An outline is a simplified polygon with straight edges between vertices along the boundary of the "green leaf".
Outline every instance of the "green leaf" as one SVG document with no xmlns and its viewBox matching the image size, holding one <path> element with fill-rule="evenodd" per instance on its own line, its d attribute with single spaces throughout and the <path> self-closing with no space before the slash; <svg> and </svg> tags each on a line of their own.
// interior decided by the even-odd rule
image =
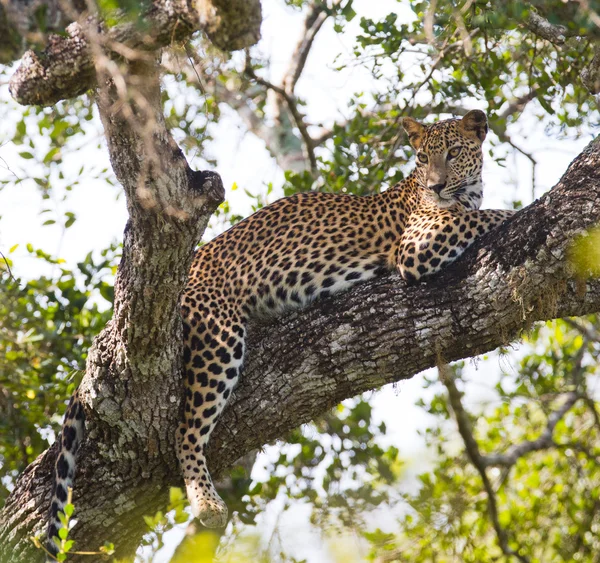
<svg viewBox="0 0 600 563">
<path fill-rule="evenodd" d="M 60 147 L 53 147 L 53 148 L 49 150 L 47 154 L 44 156 L 43 163 L 47 164 L 55 160 L 60 160 Z"/>
<path fill-rule="evenodd" d="M 185 497 L 183 492 L 181 488 L 177 487 L 171 487 L 169 491 L 169 504 L 171 505 L 175 505 L 183 501 Z"/>
<path fill-rule="evenodd" d="M 65 215 L 68 218 L 65 222 L 65 228 L 68 228 L 73 225 L 76 220 L 76 216 L 71 212 L 66 212 Z"/>
<path fill-rule="evenodd" d="M 114 544 L 110 542 L 105 542 L 101 548 L 99 550 L 108 555 L 112 555 L 114 553 L 115 549 Z"/>
</svg>

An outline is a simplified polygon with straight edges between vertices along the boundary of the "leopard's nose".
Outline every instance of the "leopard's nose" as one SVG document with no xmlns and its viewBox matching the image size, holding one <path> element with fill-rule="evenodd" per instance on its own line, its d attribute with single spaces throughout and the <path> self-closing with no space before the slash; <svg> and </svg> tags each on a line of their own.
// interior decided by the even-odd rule
<svg viewBox="0 0 600 563">
<path fill-rule="evenodd" d="M 437 184 L 428 186 L 429 188 L 439 195 L 444 188 L 446 187 L 446 183 L 439 183 Z"/>
</svg>

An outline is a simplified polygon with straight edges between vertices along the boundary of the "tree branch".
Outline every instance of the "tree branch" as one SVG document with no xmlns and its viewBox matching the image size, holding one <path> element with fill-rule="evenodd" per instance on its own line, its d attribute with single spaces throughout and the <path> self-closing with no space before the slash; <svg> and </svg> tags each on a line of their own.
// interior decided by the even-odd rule
<svg viewBox="0 0 600 563">
<path fill-rule="evenodd" d="M 64 14 L 60 0 L 36 0 L 32 1 L 18 0 L 3 0 L 0 4 L 0 64 L 6 64 L 20 58 L 25 49 L 27 44 L 43 45 L 46 41 L 48 32 L 62 32 L 72 20 Z M 43 20 L 44 30 L 40 30 L 40 24 Z"/>
<path fill-rule="evenodd" d="M 581 73 L 581 78 L 584 85 L 593 95 L 600 94 L 600 45 L 596 45 L 594 52 L 594 55 L 590 63 Z"/>
<path fill-rule="evenodd" d="M 314 0 L 309 6 L 305 16 L 304 30 L 289 63 L 289 67 L 279 86 L 265 79 L 258 78 L 248 63 L 244 73 L 261 87 L 258 95 L 265 95 L 265 90 L 273 92 L 275 126 L 266 126 L 262 115 L 258 115 L 252 98 L 257 94 L 255 84 L 247 89 L 238 83 L 233 85 L 213 78 L 204 72 L 205 65 L 197 54 L 188 52 L 193 66 L 192 72 L 186 69 L 188 81 L 195 84 L 199 84 L 200 76 L 204 77 L 203 82 L 213 91 L 217 101 L 225 103 L 236 111 L 250 131 L 265 142 L 267 148 L 282 170 L 291 170 L 297 173 L 304 172 L 309 166 L 314 175 L 317 171 L 317 164 L 314 149 L 333 136 L 333 131 L 325 131 L 316 139 L 311 138 L 303 115 L 298 108 L 299 103 L 294 93 L 295 87 L 304 69 L 306 61 L 317 34 L 332 11 L 320 0 Z M 185 66 L 169 57 L 164 61 L 169 70 L 180 72 Z M 301 139 L 292 129 L 294 124 L 299 130 Z M 339 0 L 334 0 L 334 7 L 339 4 Z"/>
<path fill-rule="evenodd" d="M 568 28 L 559 24 L 553 24 L 539 14 L 533 6 L 529 6 L 526 16 L 522 22 L 523 25 L 532 32 L 542 38 L 556 45 L 563 45 L 565 42 L 567 37 L 570 33 Z"/>
<path fill-rule="evenodd" d="M 188 83 L 196 87 L 204 94 L 210 93 L 218 103 L 224 103 L 237 113 L 249 132 L 255 135 L 265 143 L 265 147 L 282 170 L 291 170 L 299 174 L 306 170 L 307 164 L 302 145 L 302 141 L 290 131 L 286 131 L 282 134 L 283 123 L 279 126 L 269 126 L 265 121 L 264 116 L 256 106 L 255 99 L 265 96 L 265 89 L 258 84 L 240 85 L 240 81 L 224 81 L 216 79 L 205 71 L 205 62 L 193 49 L 186 49 L 187 59 L 183 60 L 176 54 L 171 53 L 163 57 L 162 65 L 171 73 L 184 73 Z"/>
<path fill-rule="evenodd" d="M 304 122 L 304 117 L 299 110 L 296 98 L 290 94 L 283 88 L 274 84 L 263 78 L 258 76 L 250 65 L 247 65 L 245 71 L 247 75 L 258 83 L 273 91 L 285 100 L 290 111 L 299 130 L 304 143 L 305 148 L 310 165 L 311 170 L 316 176 L 317 170 L 317 163 L 314 151 L 314 144 L 312 139 Z"/>
<path fill-rule="evenodd" d="M 553 434 L 557 424 L 582 396 L 576 392 L 566 393 L 564 403 L 556 410 L 550 414 L 546 427 L 539 437 L 535 440 L 528 440 L 512 446 L 503 454 L 491 454 L 481 457 L 481 463 L 483 467 L 500 466 L 507 468 L 512 467 L 518 460 L 526 454 L 551 448 L 557 446 L 553 439 Z"/>
<path fill-rule="evenodd" d="M 222 475 L 242 454 L 276 439 L 348 397 L 412 375 L 437 364 L 439 356 L 450 361 L 483 353 L 513 341 L 535 321 L 600 311 L 600 280 L 573 281 L 567 254 L 576 237 L 597 223 L 600 217 L 600 139 L 596 139 L 577 157 L 556 187 L 467 251 L 462 259 L 428 282 L 408 287 L 395 275 L 388 275 L 271 322 L 254 322 L 249 328 L 248 352 L 243 379 L 213 436 L 207 454 L 212 475 Z M 173 449 L 179 402 L 180 375 L 164 360 L 166 352 L 149 341 L 132 356 L 141 367 L 134 375 L 126 371 L 116 378 L 106 371 L 118 367 L 129 357 L 122 345 L 112 347 L 103 339 L 90 353 L 94 377 L 87 377 L 83 389 L 88 396 L 91 439 L 84 441 L 75 488 L 79 525 L 72 531 L 80 549 L 93 548 L 107 539 L 117 544 L 119 557 L 132 552 L 143 531 L 142 516 L 165 507 L 167 486 L 182 484 Z M 43 521 L 49 498 L 53 451 L 44 453 L 23 473 L 0 516 L 0 561 L 31 562 L 35 557 L 26 538 Z M 184 265 L 174 257 L 174 229 L 154 225 L 157 273 L 151 272 L 147 298 L 144 287 L 137 287 L 138 305 L 148 307 L 167 290 L 171 300 Z M 162 333 L 164 317 L 152 306 L 158 320 L 130 326 L 137 339 Z M 168 349 L 174 363 L 180 333 L 171 326 L 173 341 Z M 108 330 L 116 330 L 126 317 L 124 310 Z M 164 266 L 159 251 L 168 253 Z M 176 268 L 176 284 L 169 268 Z"/>
<path fill-rule="evenodd" d="M 314 141 L 308 132 L 308 128 L 304 122 L 304 117 L 298 108 L 299 103 L 294 91 L 297 83 L 303 71 L 310 51 L 315 39 L 323 24 L 330 15 L 330 11 L 322 0 L 313 0 L 309 5 L 306 13 L 303 32 L 290 61 L 288 69 L 282 79 L 281 86 L 276 85 L 269 81 L 256 75 L 251 65 L 247 62 L 245 70 L 245 74 L 277 95 L 276 109 L 277 109 L 276 121 L 280 122 L 284 129 L 290 128 L 285 119 L 289 111 L 302 139 L 304 147 L 303 153 L 310 166 L 313 177 L 318 173 L 317 163 L 314 149 L 319 144 Z M 334 7 L 340 4 L 340 0 L 333 0 Z M 282 101 L 287 105 L 287 113 L 282 106 Z M 280 141 L 276 145 L 281 145 Z"/>
<path fill-rule="evenodd" d="M 270 88 L 264 84 L 240 85 L 239 81 L 227 81 L 217 80 L 205 72 L 205 63 L 196 52 L 188 50 L 189 62 L 171 53 L 163 58 L 163 66 L 171 73 L 184 73 L 189 84 L 196 86 L 204 93 L 211 92 L 217 102 L 225 104 L 237 113 L 248 130 L 264 142 L 267 149 L 282 170 L 290 170 L 297 173 L 305 172 L 309 164 L 305 147 L 308 133 L 301 114 L 297 112 L 289 121 L 280 114 L 291 111 L 279 107 L 279 117 L 274 126 L 266 125 L 262 111 L 257 109 L 255 99 L 266 95 L 265 90 Z M 334 136 L 333 130 L 324 130 L 318 138 L 310 138 L 311 145 L 315 148 Z M 301 118 L 305 136 L 300 138 L 290 130 L 296 120 Z M 297 106 L 297 100 L 292 96 L 293 104 Z M 283 103 L 288 104 L 283 98 Z"/>
<path fill-rule="evenodd" d="M 188 0 L 154 0 L 149 8 L 135 22 L 125 21 L 106 30 L 104 34 L 97 34 L 102 42 L 102 47 L 112 50 L 117 54 L 124 49 L 148 53 L 186 38 L 199 29 L 203 29 L 218 47 L 229 50 L 241 49 L 258 41 L 261 18 L 260 0 L 201 0 L 195 3 Z M 49 34 L 46 47 L 40 55 L 28 50 L 10 82 L 10 91 L 15 100 L 24 105 L 51 105 L 63 99 L 77 96 L 94 86 L 95 78 L 87 28 L 95 28 L 98 24 L 92 17 L 84 21 L 72 23 L 65 29 L 66 36 Z M 138 25 L 139 20 L 145 22 L 142 30 Z"/>
<path fill-rule="evenodd" d="M 192 171 L 167 130 L 162 112 L 158 68 L 154 63 L 134 62 L 123 75 L 107 61 L 98 56 L 98 104 L 113 168 L 125 192 L 129 218 L 124 237 L 123 254 L 115 282 L 114 316 L 89 349 L 85 375 L 78 392 L 88 415 L 86 425 L 88 450 L 82 457 L 78 478 L 83 482 L 92 475 L 108 489 L 80 488 L 75 494 L 75 502 L 83 505 L 81 530 L 84 535 L 91 529 L 89 540 L 97 548 L 113 531 L 102 516 L 107 510 L 115 515 L 130 510 L 136 515 L 129 525 L 117 552 L 123 556 L 134 553 L 144 528 L 139 520 L 148 510 L 159 491 L 140 493 L 139 481 L 147 481 L 179 471 L 172 447 L 173 432 L 166 436 L 161 429 L 173 427 L 180 418 L 182 337 L 179 297 L 186 284 L 194 249 L 201 237 L 210 216 L 223 199 L 224 190 L 218 174 Z M 21 483 L 36 501 L 19 514 L 9 502 L 0 516 L 0 535 L 12 533 L 16 519 L 23 517 L 31 524 L 32 509 L 40 511 L 34 518 L 42 525 L 49 502 L 49 488 L 36 493 L 32 488 L 51 482 L 56 446 L 25 472 Z M 0 549 L 0 561 L 35 561 L 38 554 L 33 553 L 26 536 L 20 536 L 23 552 L 15 559 L 14 554 Z M 120 488 L 131 484 L 133 497 L 123 498 Z M 106 489 L 113 490 L 110 500 L 105 494 Z M 86 497 L 86 503 L 81 503 L 81 493 Z"/>
<path fill-rule="evenodd" d="M 539 91 L 539 87 L 532 87 L 527 93 L 521 96 L 515 98 L 509 101 L 506 107 L 499 115 L 500 118 L 505 119 L 512 116 L 516 113 L 521 113 L 525 109 L 526 105 L 537 97 Z"/>
<path fill-rule="evenodd" d="M 499 519 L 496 494 L 486 473 L 486 466 L 484 462 L 474 435 L 470 419 L 462 404 L 462 394 L 456 386 L 451 368 L 447 365 L 441 365 L 438 369 L 440 380 L 447 389 L 449 402 L 461 436 L 465 445 L 465 450 L 469 459 L 480 475 L 488 498 L 488 512 L 502 552 L 507 556 L 513 556 L 523 563 L 529 563 L 529 559 L 513 549 L 509 545 L 508 533 L 502 526 Z"/>
<path fill-rule="evenodd" d="M 568 38 L 573 38 L 572 41 L 582 40 L 583 36 L 578 36 L 579 28 L 571 29 L 560 24 L 553 24 L 541 15 L 533 6 L 530 5 L 526 16 L 520 23 L 526 28 L 537 36 L 550 42 L 561 49 L 567 42 Z M 581 72 L 581 81 L 591 94 L 595 95 L 600 93 L 600 45 L 596 42 L 594 49 L 594 55 L 591 61 Z M 588 2 L 581 1 L 580 3 L 586 14 L 597 27 L 600 27 L 600 16 L 590 7 Z M 592 33 L 590 36 L 598 35 Z"/>
<path fill-rule="evenodd" d="M 282 87 L 289 95 L 293 95 L 297 82 L 300 77 L 305 65 L 309 53 L 317 34 L 329 15 L 324 4 L 321 0 L 312 1 L 308 8 L 304 24 L 304 30 L 292 56 L 289 67 L 282 80 Z"/>
</svg>

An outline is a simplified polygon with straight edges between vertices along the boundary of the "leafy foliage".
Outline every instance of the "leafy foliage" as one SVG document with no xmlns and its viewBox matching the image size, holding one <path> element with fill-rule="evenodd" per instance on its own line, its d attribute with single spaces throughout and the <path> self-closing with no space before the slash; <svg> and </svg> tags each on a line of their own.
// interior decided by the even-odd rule
<svg viewBox="0 0 600 563">
<path fill-rule="evenodd" d="M 599 484 L 600 480 L 600 421 L 598 408 L 589 392 L 599 382 L 598 355 L 600 351 L 596 318 L 573 327 L 570 323 L 559 321 L 536 327 L 527 339 L 528 351 L 517 364 L 518 374 L 509 369 L 502 373 L 496 387 L 496 407 L 487 409 L 475 418 L 475 436 L 483 456 L 506 455 L 517 445 L 536 440 L 546 431 L 551 420 L 569 393 L 577 393 L 580 398 L 558 422 L 552 434 L 552 443 L 542 449 L 527 452 L 510 465 L 492 464 L 487 473 L 492 477 L 499 507 L 499 522 L 508 531 L 513 549 L 528 557 L 527 561 L 593 561 L 600 548 L 597 531 L 600 521 Z M 438 459 L 432 471 L 419 475 L 420 487 L 418 494 L 403 495 L 410 509 L 399 521 L 400 535 L 377 533 L 364 535 L 372 545 L 371 554 L 372 559 L 392 553 L 415 562 L 430 561 L 440 554 L 446 554 L 440 561 L 457 562 L 495 562 L 502 554 L 487 514 L 489 501 L 479 475 L 463 452 L 456 453 L 456 443 L 447 423 L 453 416 L 443 392 L 423 406 L 440 421 L 426 432 L 427 445 L 438 451 Z M 473 382 L 461 377 L 460 365 L 457 374 L 465 387 Z"/>
<path fill-rule="evenodd" d="M 112 278 L 119 249 L 112 247 L 101 252 L 98 259 L 90 253 L 73 269 L 67 269 L 61 261 L 29 245 L 28 250 L 33 258 L 53 268 L 51 275 L 29 280 L 15 279 L 9 275 L 7 269 L 1 270 L 0 289 L 3 298 L 0 302 L 0 434 L 0 498 L 4 498 L 14 478 L 47 447 L 47 439 L 59 430 L 67 399 L 74 390 L 85 368 L 85 357 L 94 337 L 110 319 L 113 295 Z"/>
<path fill-rule="evenodd" d="M 339 73 L 357 69 L 370 75 L 367 88 L 347 94 L 346 105 L 328 129 L 311 121 L 306 90 L 283 101 L 275 89 L 252 78 L 270 76 L 274 62 L 259 49 L 231 56 L 218 52 L 197 36 L 186 51 L 174 46 L 167 61 L 163 97 L 166 121 L 193 166 L 201 143 L 217 139 L 224 114 L 251 115 L 249 129 L 258 137 L 274 127 L 305 163 L 305 170 L 284 170 L 281 186 L 269 183 L 261 190 L 233 184 L 232 197 L 246 193 L 251 211 L 261 208 L 279 186 L 286 195 L 315 189 L 364 195 L 378 192 L 400 181 L 411 155 L 399 123 L 403 115 L 429 120 L 460 114 L 473 107 L 485 108 L 490 120 L 493 157 L 502 164 L 510 151 L 534 157 L 512 140 L 525 114 L 525 127 L 572 139 L 593 129 L 599 120 L 597 103 L 581 83 L 580 74 L 590 63 L 600 34 L 592 16 L 600 9 L 598 2 L 531 1 L 473 2 L 407 0 L 398 4 L 400 9 L 380 17 L 362 17 L 351 53 L 334 61 Z M 252 478 L 242 467 L 234 469 L 224 498 L 236 516 L 221 543 L 221 561 L 297 561 L 282 539 L 266 541 L 251 528 L 269 511 L 288 512 L 299 505 L 310 506 L 309 526 L 320 532 L 324 542 L 351 535 L 365 557 L 372 561 L 479 562 L 506 560 L 490 515 L 490 495 L 454 429 L 455 412 L 438 382 L 430 380 L 435 396 L 419 405 L 434 418 L 423 439 L 434 457 L 433 467 L 412 481 L 396 447 L 388 445 L 386 425 L 375 423 L 369 395 L 346 402 L 318 420 L 291 433 L 266 460 L 265 478 Z M 596 405 L 600 324 L 596 318 L 536 326 L 527 337 L 525 350 L 498 379 L 491 407 L 465 409 L 482 457 L 506 456 L 515 445 L 537 441 L 573 392 L 578 399 L 555 423 L 548 446 L 527 452 L 510 465 L 491 464 L 485 468 L 498 508 L 498 524 L 507 535 L 509 548 L 531 561 L 595 561 L 600 550 L 600 414 Z M 0 501 L 8 493 L 16 476 L 47 446 L 48 438 L 57 433 L 66 400 L 78 382 L 91 341 L 111 316 L 112 284 L 119 248 L 113 247 L 88 256 L 73 269 L 43 251 L 29 247 L 30 256 L 51 267 L 52 274 L 31 279 L 14 279 L 0 259 Z M 100 142 L 91 98 L 83 98 L 48 108 L 18 108 L 11 101 L 2 102 L 13 120 L 6 122 L 15 156 L 2 164 L 11 172 L 0 186 L 35 183 L 43 199 L 42 222 L 68 229 L 77 218 L 74 210 L 65 211 L 73 187 L 91 178 L 112 183 L 112 173 L 87 161 L 73 169 L 65 164 L 84 148 Z M 182 492 L 172 488 L 168 509 L 146 517 L 149 532 L 142 545 L 153 557 L 165 545 L 166 532 L 189 521 Z M 334 32 L 342 34 L 358 22 L 356 2 L 313 2 L 332 18 Z M 573 247 L 572 262 L 580 276 L 597 275 L 597 232 Z M 218 537 L 198 533 L 172 561 L 206 561 L 216 548 Z M 525 24 L 533 9 L 552 24 L 565 26 L 565 41 L 559 45 L 536 36 Z M 105 0 L 99 6 L 109 23 L 123 9 L 135 20 L 140 2 Z M 212 228 L 218 232 L 243 218 L 228 201 L 217 212 Z M 298 127 L 303 123 L 314 136 L 317 170 L 306 164 L 307 145 Z M 457 385 L 465 392 L 476 378 L 460 365 L 454 367 Z M 282 2 L 300 18 L 309 4 L 306 0 L 286 0 Z M 265 142 L 267 151 L 277 160 L 282 145 Z M 212 154 L 205 153 L 201 164 L 220 166 Z M 386 527 L 375 517 L 384 511 Z M 62 544 L 65 558 L 73 544 Z M 4 250 L 9 268 L 12 253 Z"/>
<path fill-rule="evenodd" d="M 74 540 L 69 539 L 69 534 L 75 522 L 74 515 L 75 508 L 72 502 L 72 489 L 69 488 L 67 496 L 67 504 L 64 506 L 64 510 L 57 513 L 62 526 L 58 531 L 58 535 L 51 539 L 56 547 L 56 554 L 51 554 L 44 546 L 46 539 L 45 537 L 34 537 L 32 540 L 38 549 L 42 550 L 55 561 L 62 562 L 66 561 L 69 555 L 82 555 L 90 557 L 103 556 L 108 556 L 114 554 L 114 545 L 108 541 L 95 552 L 76 552 Z"/>
</svg>

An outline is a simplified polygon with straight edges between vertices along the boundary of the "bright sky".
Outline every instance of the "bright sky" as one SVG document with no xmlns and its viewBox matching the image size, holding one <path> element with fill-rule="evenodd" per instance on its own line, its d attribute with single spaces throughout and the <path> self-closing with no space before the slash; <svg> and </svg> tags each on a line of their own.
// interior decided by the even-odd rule
<svg viewBox="0 0 600 563">
<path fill-rule="evenodd" d="M 52 209 L 76 212 L 77 222 L 65 232 L 56 226 L 41 226 L 40 211 L 49 205 L 41 201 L 39 189 L 28 177 L 36 175 L 33 169 L 17 173 L 24 181 L 17 185 L 9 185 L 0 191 L 0 250 L 5 253 L 15 244 L 21 245 L 11 256 L 15 274 L 29 277 L 40 276 L 40 264 L 25 251 L 26 242 L 75 264 L 91 250 L 104 248 L 111 242 L 120 240 L 126 219 L 124 200 L 117 197 L 119 189 L 98 181 L 86 181 L 73 189 L 65 205 L 58 200 L 50 202 Z M 348 97 L 355 92 L 369 88 L 370 74 L 359 68 L 337 72 L 333 70 L 335 57 L 341 53 L 342 59 L 349 60 L 361 15 L 376 19 L 396 9 L 403 20 L 412 16 L 406 5 L 392 0 L 355 0 L 354 7 L 359 16 L 348 26 L 344 37 L 334 33 L 331 22 L 326 23 L 316 42 L 299 86 L 299 94 L 308 100 L 307 112 L 311 121 L 329 123 L 343 114 Z M 242 123 L 236 115 L 226 111 L 227 116 L 221 121 L 217 137 L 208 149 L 219 161 L 218 171 L 222 176 L 232 208 L 239 213 L 248 213 L 248 202 L 241 189 L 233 192 L 229 189 L 234 183 L 255 192 L 271 181 L 277 187 L 271 199 L 280 198 L 283 175 L 266 151 L 262 141 L 244 132 Z M 416 398 L 432 395 L 437 389 L 423 390 L 422 374 L 398 385 L 397 391 L 388 387 L 374 397 L 375 415 L 385 421 L 389 432 L 386 442 L 393 442 L 400 450 L 412 474 L 423 469 L 422 439 L 416 433 L 430 421 L 421 409 L 414 407 Z M 571 161 L 589 141 L 590 137 L 573 141 L 546 137 L 542 128 L 531 117 L 513 130 L 514 139 L 521 147 L 534 147 L 537 160 L 537 197 L 555 184 Z M 276 81 L 287 68 L 288 60 L 301 30 L 302 19 L 296 11 L 285 8 L 280 0 L 263 0 L 264 19 L 260 49 L 272 57 L 271 78 Z M 523 156 L 508 160 L 504 169 L 489 161 L 485 168 L 486 190 L 484 207 L 505 207 L 510 200 L 519 199 L 526 203 L 531 201 L 531 165 Z M 320 542 L 307 525 L 307 510 L 300 509 L 281 519 L 279 525 L 286 547 L 297 557 L 321 563 L 330 561 L 326 546 L 319 551 L 306 546 Z M 98 169 L 109 166 L 107 152 L 96 147 L 101 138 L 101 126 L 97 118 L 85 126 L 90 133 L 85 145 L 65 162 L 66 175 L 75 177 L 81 165 L 95 165 Z M 498 372 L 498 360 L 494 357 L 490 362 L 480 362 L 471 401 L 480 403 L 491 396 L 485 389 L 492 386 Z M 0 179 L 13 177 L 10 170 L 15 154 L 24 148 L 2 143 L 0 147 Z M 15 121 L 8 112 L 0 121 L 0 139 L 10 137 Z M 265 533 L 270 533 L 276 517 L 275 511 L 264 518 Z M 0 84 L 0 96 L 3 106 L 9 98 L 7 84 Z M 381 517 L 376 525 L 391 529 Z M 57 181 L 56 197 L 60 199 L 61 183 Z M 255 475 L 260 478 L 262 472 L 257 468 Z M 201 167 L 201 162 L 195 161 L 193 167 Z M 161 561 L 168 561 L 166 553 Z"/>
</svg>

